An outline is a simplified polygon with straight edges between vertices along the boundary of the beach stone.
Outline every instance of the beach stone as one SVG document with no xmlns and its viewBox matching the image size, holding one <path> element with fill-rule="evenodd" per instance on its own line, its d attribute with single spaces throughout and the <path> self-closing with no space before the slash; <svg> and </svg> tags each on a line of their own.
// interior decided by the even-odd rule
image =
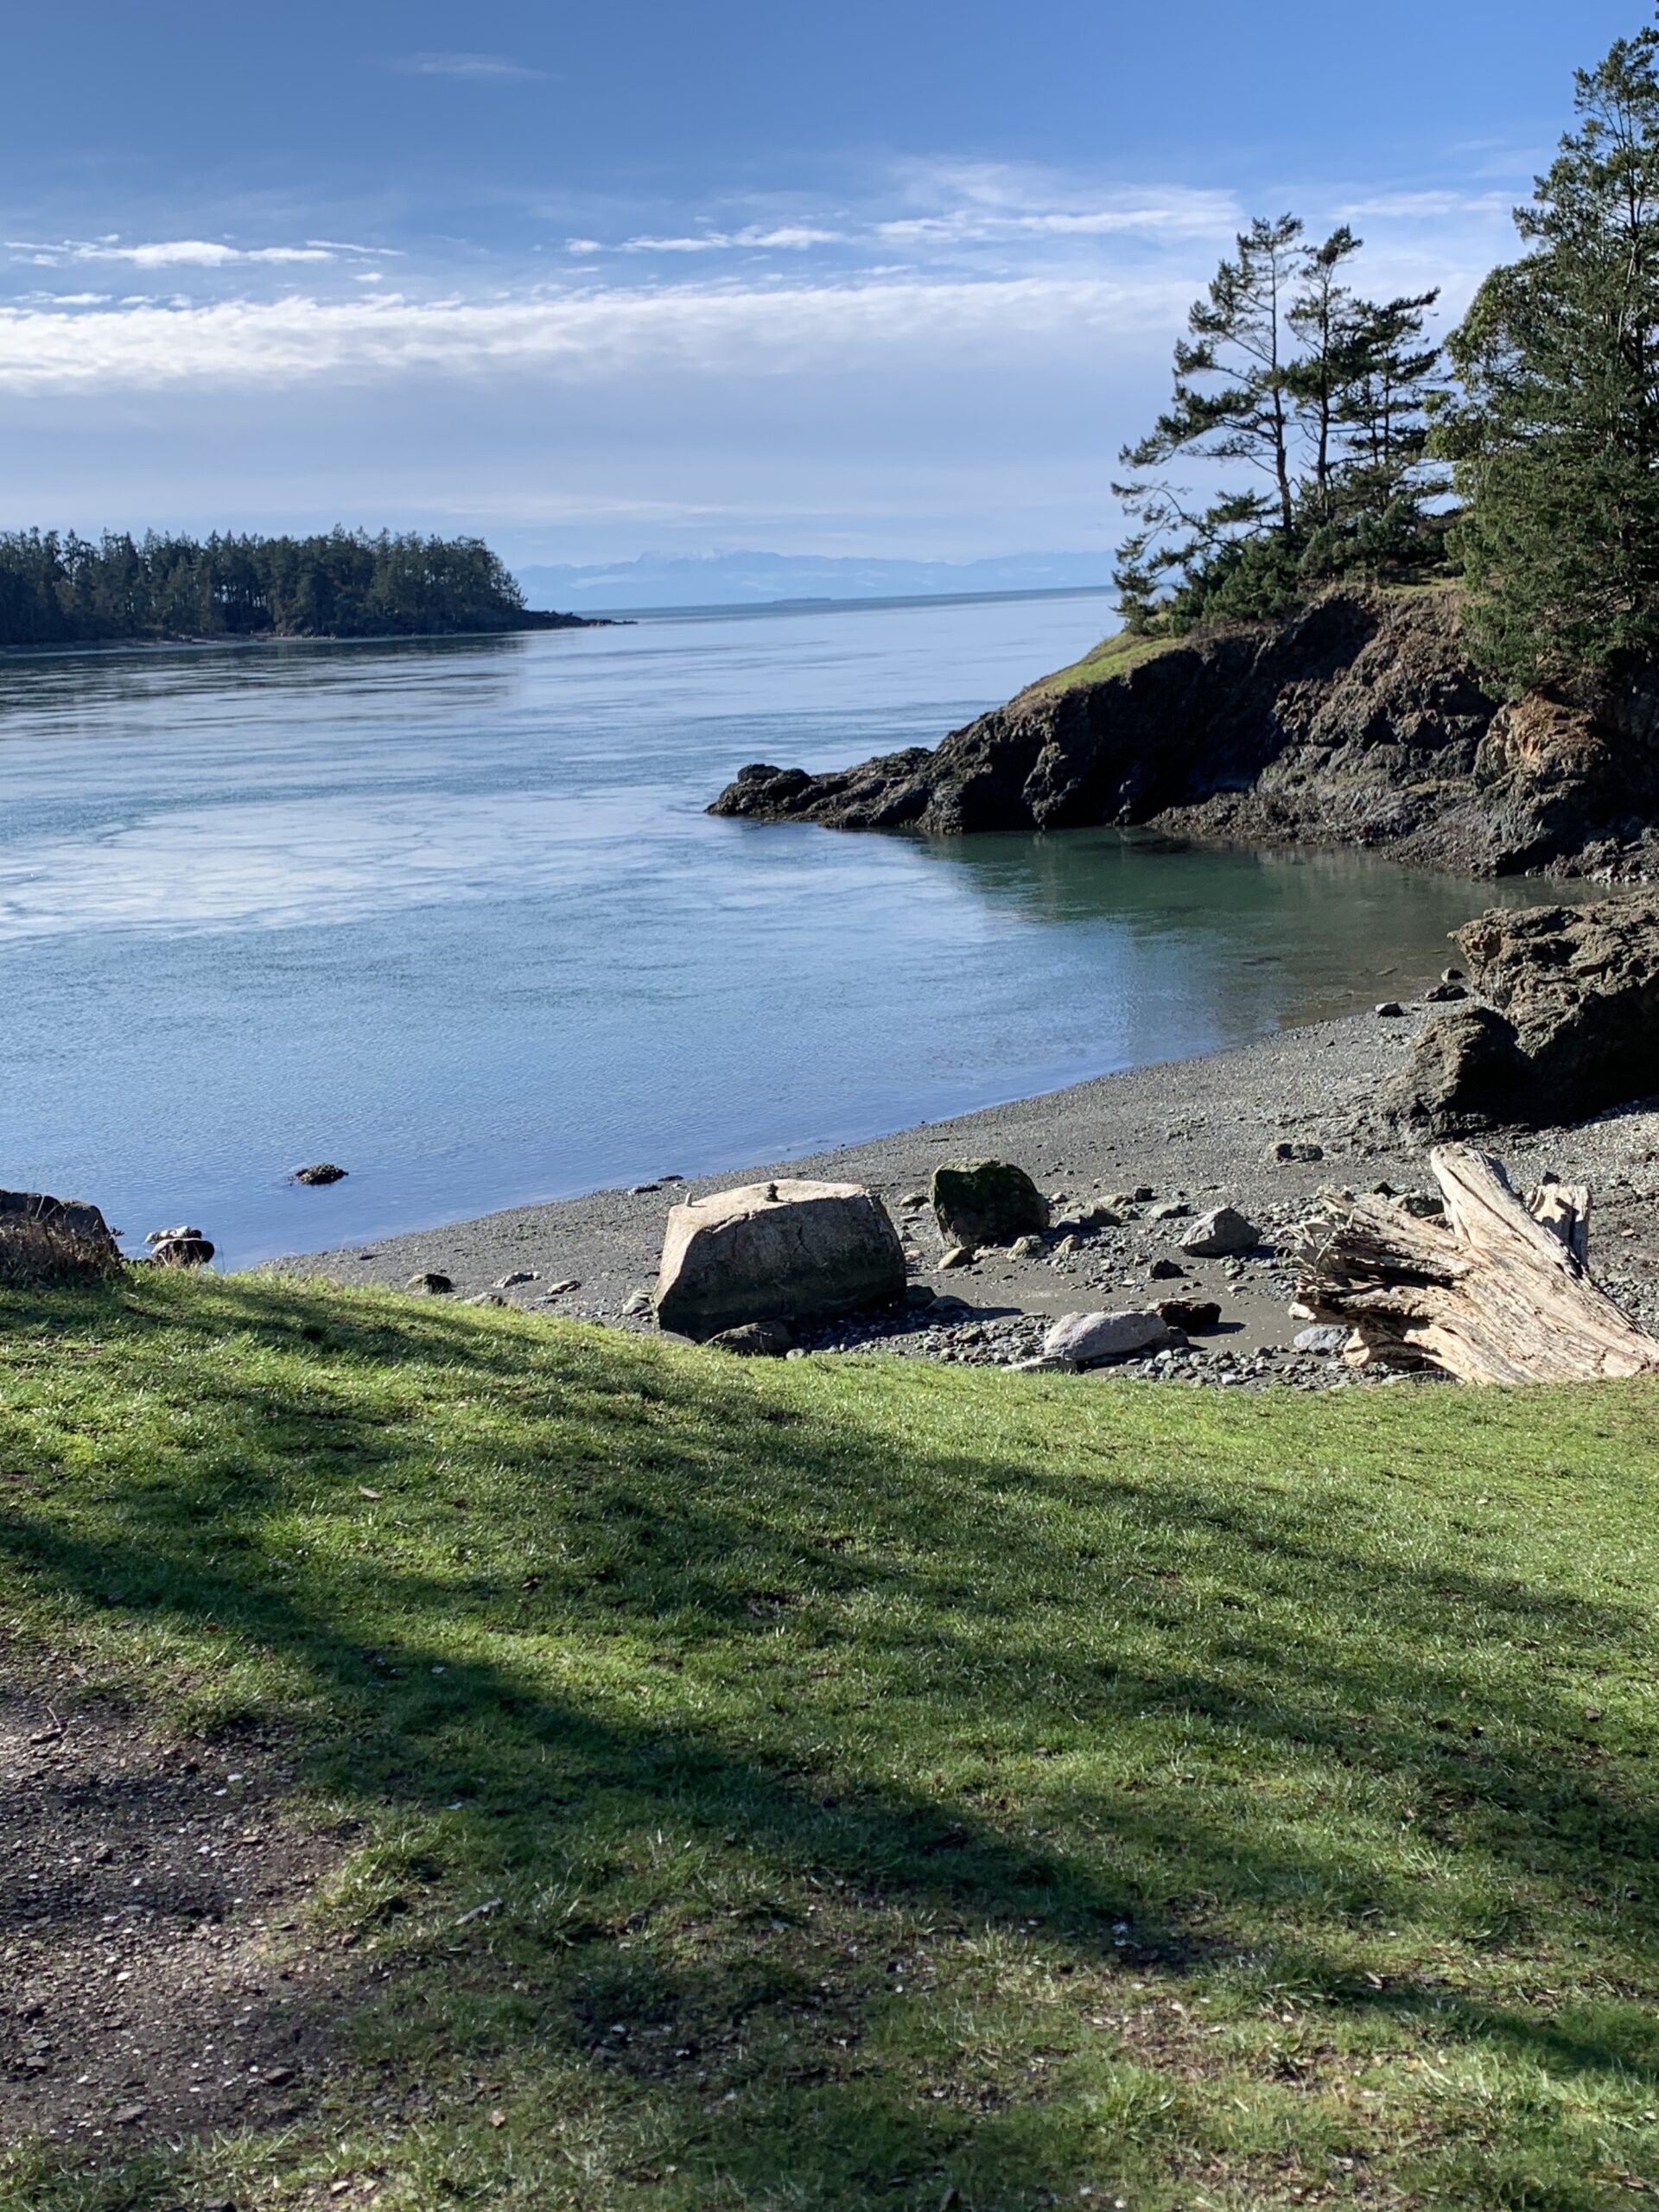
<svg viewBox="0 0 1659 2212">
<path fill-rule="evenodd" d="M 650 1312 L 653 1302 L 652 1291 L 641 1288 L 632 1293 L 625 1302 L 621 1309 L 623 1315 L 628 1317 L 637 1317 Z"/>
<path fill-rule="evenodd" d="M 1096 1230 L 1116 1230 L 1124 1225 L 1123 1217 L 1112 1204 L 1101 1203 L 1090 1207 L 1081 1217 L 1081 1224 L 1085 1228 Z"/>
<path fill-rule="evenodd" d="M 1304 1329 L 1297 1333 L 1293 1339 L 1294 1348 L 1300 1351 L 1325 1355 L 1340 1354 L 1349 1340 L 1350 1332 L 1340 1325 L 1319 1325 Z"/>
<path fill-rule="evenodd" d="M 1313 1163 L 1324 1160 L 1325 1155 L 1324 1146 L 1313 1141 L 1282 1141 L 1269 1146 L 1264 1156 L 1270 1164 Z"/>
<path fill-rule="evenodd" d="M 1530 1072 L 1513 1023 L 1491 1007 L 1471 1007 L 1432 1020 L 1416 1041 L 1406 1067 L 1384 1090 L 1382 1104 L 1388 1117 L 1424 1135 L 1436 1138 L 1478 1133 L 1524 1117 Z"/>
<path fill-rule="evenodd" d="M 1009 1162 L 983 1160 L 941 1163 L 933 1172 L 929 1193 L 940 1234 L 947 1245 L 970 1247 L 1009 1245 L 1021 1235 L 1045 1231 L 1051 1224 L 1051 1205 L 1026 1171 Z"/>
<path fill-rule="evenodd" d="M 1147 1268 L 1148 1279 L 1154 1281 L 1166 1281 L 1181 1279 L 1185 1272 L 1179 1264 L 1166 1257 L 1160 1257 L 1150 1263 Z"/>
<path fill-rule="evenodd" d="M 290 1179 L 302 1185 L 328 1185 L 346 1178 L 347 1171 L 334 1164 L 326 1162 L 296 1169 Z"/>
<path fill-rule="evenodd" d="M 912 1283 L 906 1290 L 904 1302 L 907 1308 L 917 1311 L 923 1311 L 934 1306 L 938 1301 L 938 1295 L 931 1286 L 924 1283 Z"/>
<path fill-rule="evenodd" d="M 861 1185 L 783 1179 L 719 1192 L 671 1209 L 654 1304 L 661 1325 L 701 1341 L 747 1322 L 798 1322 L 900 1301 L 907 1290 L 904 1253 L 896 1230 L 882 1201 Z"/>
<path fill-rule="evenodd" d="M 1192 1212 L 1192 1206 L 1183 1200 L 1168 1200 L 1152 1205 L 1146 1217 L 1154 1221 L 1166 1221 L 1186 1218 Z"/>
<path fill-rule="evenodd" d="M 1017 1260 L 1028 1261 L 1041 1257 L 1047 1249 L 1044 1238 L 1033 1234 L 1027 1234 L 1017 1238 L 1010 1248 L 1011 1256 Z"/>
<path fill-rule="evenodd" d="M 453 1280 L 446 1274 L 435 1271 L 423 1271 L 409 1277 L 406 1287 L 410 1290 L 418 1294 L 432 1295 L 448 1294 L 454 1290 Z"/>
<path fill-rule="evenodd" d="M 493 1288 L 498 1291 L 504 1291 L 539 1279 L 537 1270 L 521 1270 L 511 1271 L 494 1283 Z"/>
<path fill-rule="evenodd" d="M 1261 1243 L 1261 1233 L 1255 1224 L 1234 1207 L 1221 1206 L 1198 1217 L 1180 1239 L 1180 1249 L 1193 1258 L 1228 1257 L 1250 1250 Z"/>
<path fill-rule="evenodd" d="M 1222 1307 L 1217 1300 L 1177 1297 L 1158 1301 L 1154 1309 L 1171 1330 L 1185 1333 L 1199 1333 L 1219 1327 Z"/>
<path fill-rule="evenodd" d="M 1392 1019 L 1403 1017 L 1405 1010 L 1402 1005 L 1395 1000 L 1377 1003 L 1374 1008 L 1374 1015 L 1378 1018 Z"/>
<path fill-rule="evenodd" d="M 782 1322 L 768 1321 L 741 1325 L 719 1332 L 707 1340 L 708 1347 L 741 1357 L 781 1357 L 793 1344 L 793 1332 Z"/>
<path fill-rule="evenodd" d="M 954 1244 L 944 1250 L 938 1262 L 940 1270 L 952 1270 L 971 1266 L 978 1256 L 974 1248 Z"/>
<path fill-rule="evenodd" d="M 1101 1364 L 1159 1349 L 1168 1344 L 1172 1333 L 1167 1324 L 1156 1311 L 1075 1313 L 1058 1320 L 1045 1335 L 1041 1349 L 1042 1357 L 1082 1367 Z"/>
<path fill-rule="evenodd" d="M 213 1243 L 197 1234 L 187 1236 L 170 1236 L 156 1244 L 152 1254 L 154 1263 L 171 1268 L 189 1268 L 207 1265 L 214 1256 L 215 1248 Z"/>
<path fill-rule="evenodd" d="M 1433 1004 L 1455 1002 L 1467 999 L 1470 994 L 1465 986 L 1459 982 L 1444 981 L 1424 992 L 1425 1002 Z"/>
<path fill-rule="evenodd" d="M 175 1239 L 194 1239 L 202 1237 L 203 1232 L 198 1226 L 181 1225 L 175 1227 L 157 1230 L 149 1233 L 145 1241 L 151 1247 Z"/>
</svg>

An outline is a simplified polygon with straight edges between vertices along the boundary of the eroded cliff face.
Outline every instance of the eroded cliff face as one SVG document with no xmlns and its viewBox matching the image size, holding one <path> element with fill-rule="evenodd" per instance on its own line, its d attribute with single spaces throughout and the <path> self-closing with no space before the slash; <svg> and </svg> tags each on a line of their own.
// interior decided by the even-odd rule
<svg viewBox="0 0 1659 2212">
<path fill-rule="evenodd" d="M 1181 641 L 1103 681 L 1029 692 L 947 737 L 936 750 L 912 749 L 823 776 L 760 766 L 746 768 L 709 810 L 716 814 L 855 829 L 910 828 L 934 836 L 989 830 L 1149 824 L 1180 836 L 1231 842 L 1364 845 L 1420 865 L 1489 874 L 1548 868 L 1643 875 L 1659 862 L 1659 679 L 1577 700 L 1535 696 L 1505 705 L 1484 688 L 1462 646 L 1460 599 L 1449 588 L 1391 593 L 1341 589 L 1281 623 L 1237 627 Z"/>
</svg>

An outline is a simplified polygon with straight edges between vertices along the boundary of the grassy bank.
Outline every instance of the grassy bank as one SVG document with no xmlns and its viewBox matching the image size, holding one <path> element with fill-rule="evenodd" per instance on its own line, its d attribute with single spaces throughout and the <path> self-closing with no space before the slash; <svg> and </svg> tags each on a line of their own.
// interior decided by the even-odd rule
<svg viewBox="0 0 1659 2212">
<path fill-rule="evenodd" d="M 0 1603 L 16 1665 L 46 1652 L 71 1700 L 111 1689 L 184 1736 L 257 1728 L 295 1746 L 304 1819 L 354 1824 L 351 1849 L 306 1912 L 354 1961 L 329 2050 L 281 2129 L 95 2156 L 24 2143 L 0 2163 L 5 2212 L 313 2206 L 669 2208 L 1249 2207 L 1311 2202 L 1599 2208 L 1659 2180 L 1652 1620 L 1659 1595 L 1658 1390 L 1244 1396 L 853 1360 L 747 1364 L 517 1315 L 263 1281 L 155 1279 L 116 1294 L 0 1302 Z"/>
</svg>

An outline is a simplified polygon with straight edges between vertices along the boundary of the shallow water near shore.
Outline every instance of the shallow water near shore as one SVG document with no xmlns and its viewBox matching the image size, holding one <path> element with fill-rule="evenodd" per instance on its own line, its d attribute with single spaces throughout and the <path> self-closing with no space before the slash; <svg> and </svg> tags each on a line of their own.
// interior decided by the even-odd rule
<svg viewBox="0 0 1659 2212">
<path fill-rule="evenodd" d="M 1358 855 L 1184 852 L 1105 830 L 931 842 L 711 821 L 702 809 L 741 765 L 759 759 L 821 770 L 940 735 L 1090 645 L 1109 623 L 1109 601 L 1078 598 L 811 613 L 442 642 L 165 651 L 16 661 L 0 667 L 0 924 L 7 1042 L 0 1082 L 0 1183 L 93 1198 L 130 1236 L 189 1219 L 236 1265 L 672 1172 L 691 1174 L 820 1148 L 1116 1070 L 1203 1052 L 1409 989 L 1446 964 L 1447 931 L 1488 904 L 1541 898 L 1548 891 L 1408 874 Z M 291 1185 L 293 1167 L 327 1158 L 351 1171 L 330 1190 Z"/>
</svg>

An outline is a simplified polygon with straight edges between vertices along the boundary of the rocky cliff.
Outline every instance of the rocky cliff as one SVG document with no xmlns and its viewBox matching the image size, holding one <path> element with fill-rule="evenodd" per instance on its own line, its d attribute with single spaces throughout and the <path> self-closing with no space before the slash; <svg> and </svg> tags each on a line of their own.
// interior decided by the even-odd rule
<svg viewBox="0 0 1659 2212">
<path fill-rule="evenodd" d="M 1462 646 L 1460 597 L 1449 588 L 1392 591 L 1335 590 L 1281 623 L 1231 626 L 1126 658 L 1115 672 L 1039 684 L 928 749 L 914 748 L 821 777 L 760 764 L 746 768 L 709 810 L 719 815 L 950 836 L 977 831 L 1145 824 L 1185 837 L 1238 843 L 1363 845 L 1415 864 L 1488 875 L 1542 869 L 1634 876 L 1659 874 L 1659 677 L 1576 697 L 1534 696 L 1504 703 L 1485 688 Z"/>
</svg>

